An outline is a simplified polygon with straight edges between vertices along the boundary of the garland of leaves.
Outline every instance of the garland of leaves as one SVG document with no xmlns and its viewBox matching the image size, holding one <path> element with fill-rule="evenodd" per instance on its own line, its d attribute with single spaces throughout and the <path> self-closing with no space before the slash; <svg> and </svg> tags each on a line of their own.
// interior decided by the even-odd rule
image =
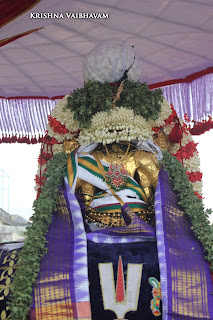
<svg viewBox="0 0 213 320">
<path fill-rule="evenodd" d="M 70 111 L 74 112 L 74 119 L 80 123 L 83 128 L 88 128 L 91 123 L 91 117 L 99 111 L 109 111 L 111 107 L 114 94 L 113 89 L 108 82 L 103 84 L 99 82 L 94 82 L 88 81 L 82 88 L 74 90 L 68 98 L 67 100 L 68 102 L 66 108 L 70 109 Z"/>
<path fill-rule="evenodd" d="M 83 128 L 88 128 L 91 123 L 91 117 L 98 112 L 103 111 L 110 111 L 113 99 L 117 91 L 117 87 L 115 87 L 106 82 L 104 83 L 88 81 L 84 86 L 85 87 L 75 90 L 68 98 L 68 102 L 66 108 L 70 109 L 74 114 L 74 119 L 80 122 Z M 135 114 L 143 116 L 147 121 L 149 118 L 156 120 L 161 110 L 161 104 L 163 101 L 162 90 L 158 89 L 151 91 L 145 83 L 137 82 L 125 81 L 120 97 L 120 99 L 116 101 L 116 106 L 120 107 L 121 106 L 131 109 L 133 109 Z"/>
<path fill-rule="evenodd" d="M 146 83 L 127 81 L 124 83 L 124 87 L 121 93 L 120 100 L 116 103 L 118 107 L 122 106 L 124 107 L 133 109 L 135 114 L 143 116 L 146 120 L 150 119 L 157 120 L 159 116 L 161 109 L 161 104 L 163 101 L 162 90 L 158 89 L 151 91 L 148 87 Z"/>
<path fill-rule="evenodd" d="M 46 244 L 47 242 L 45 237 L 52 219 L 52 213 L 56 211 L 56 207 L 58 192 L 58 186 L 62 183 L 67 162 L 67 154 L 60 152 L 55 155 L 47 164 L 47 170 L 44 175 L 48 178 L 45 184 L 42 188 L 42 192 L 37 200 L 34 201 L 34 210 L 35 212 L 32 218 L 33 224 L 27 227 L 27 237 L 25 241 L 24 246 L 19 256 L 18 268 L 15 274 L 11 287 L 11 300 L 9 304 L 11 312 L 11 319 L 15 320 L 26 319 L 30 310 L 29 306 L 32 302 L 32 288 L 37 278 L 40 267 L 40 262 L 46 253 L 47 249 Z"/>
<path fill-rule="evenodd" d="M 192 226 L 191 227 L 196 237 L 199 239 L 203 246 L 206 256 L 205 258 L 211 263 L 211 268 L 213 272 L 213 225 L 210 224 L 209 217 L 212 212 L 211 209 L 204 210 L 202 199 L 197 198 L 193 190 L 193 187 L 191 183 L 188 179 L 186 172 L 187 171 L 176 158 L 172 154 L 167 151 L 163 151 L 163 157 L 162 164 L 168 173 L 173 184 L 173 189 L 177 191 L 180 200 L 178 202 L 182 207 L 185 212 L 190 218 Z"/>
</svg>

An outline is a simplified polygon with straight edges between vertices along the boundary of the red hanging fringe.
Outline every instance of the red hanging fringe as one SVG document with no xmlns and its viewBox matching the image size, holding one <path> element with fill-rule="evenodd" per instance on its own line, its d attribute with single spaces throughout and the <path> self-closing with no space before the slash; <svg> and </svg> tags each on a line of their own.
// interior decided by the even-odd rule
<svg viewBox="0 0 213 320">
<path fill-rule="evenodd" d="M 39 135 L 39 137 L 38 139 L 35 137 L 30 138 L 29 136 L 21 136 L 23 137 L 12 136 L 8 135 L 10 136 L 5 135 L 7 136 L 3 136 L 0 140 L 0 144 L 3 143 L 18 143 L 35 144 L 44 142 L 44 137 Z"/>
<path fill-rule="evenodd" d="M 193 128 L 190 128 L 190 133 L 193 135 L 200 135 L 208 131 L 213 128 L 213 122 L 211 117 L 209 115 L 209 119 L 208 121 L 204 120 L 201 122 L 194 122 L 194 124 Z"/>
</svg>

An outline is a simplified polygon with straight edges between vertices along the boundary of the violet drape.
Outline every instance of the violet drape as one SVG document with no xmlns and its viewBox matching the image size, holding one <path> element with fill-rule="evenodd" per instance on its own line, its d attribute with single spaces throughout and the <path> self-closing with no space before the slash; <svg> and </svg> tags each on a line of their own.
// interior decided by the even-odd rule
<svg viewBox="0 0 213 320">
<path fill-rule="evenodd" d="M 183 118 L 186 112 L 190 120 L 200 121 L 208 119 L 208 116 L 213 116 L 213 74 L 207 74 L 207 75 L 200 77 L 189 83 L 183 83 L 162 87 L 163 94 L 168 101 L 172 103 L 178 115 Z"/>
</svg>

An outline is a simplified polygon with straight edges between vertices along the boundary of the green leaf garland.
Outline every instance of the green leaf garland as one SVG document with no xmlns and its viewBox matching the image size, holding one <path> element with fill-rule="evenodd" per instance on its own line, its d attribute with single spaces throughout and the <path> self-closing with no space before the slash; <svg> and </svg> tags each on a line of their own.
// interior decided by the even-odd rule
<svg viewBox="0 0 213 320">
<path fill-rule="evenodd" d="M 122 106 L 134 110 L 134 114 L 143 116 L 146 120 L 151 119 L 155 120 L 158 119 L 159 114 L 161 110 L 161 104 L 163 101 L 162 90 L 158 89 L 151 91 L 146 84 L 146 83 L 126 81 L 124 84 L 124 87 L 121 93 L 120 100 L 117 101 L 116 104 L 118 107 Z"/>
<path fill-rule="evenodd" d="M 114 97 L 119 87 L 112 86 L 108 83 L 93 82 L 89 81 L 83 87 L 74 91 L 68 99 L 67 108 L 74 112 L 74 119 L 78 121 L 81 124 L 82 128 L 88 128 L 90 125 L 92 116 L 101 111 L 110 111 Z M 120 97 L 121 98 L 115 102 L 118 107 L 122 106 L 134 110 L 135 115 L 141 115 L 147 120 L 150 118 L 156 120 L 161 110 L 161 104 L 163 100 L 162 90 L 158 89 L 151 91 L 145 83 L 137 82 L 125 81 Z"/>
<path fill-rule="evenodd" d="M 74 90 L 72 94 L 68 97 L 68 101 L 67 108 L 71 109 L 74 113 L 74 119 L 78 121 L 82 127 L 87 128 L 91 125 L 91 117 L 96 113 L 100 111 L 109 111 L 111 107 L 114 94 L 113 92 L 113 88 L 107 83 L 94 82 L 88 81 L 83 88 L 78 89 Z"/>
</svg>

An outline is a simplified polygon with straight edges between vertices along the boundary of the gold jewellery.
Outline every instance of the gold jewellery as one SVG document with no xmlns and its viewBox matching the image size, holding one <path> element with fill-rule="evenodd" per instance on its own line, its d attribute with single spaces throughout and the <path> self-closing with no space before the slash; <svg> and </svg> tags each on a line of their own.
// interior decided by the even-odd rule
<svg viewBox="0 0 213 320">
<path fill-rule="evenodd" d="M 124 189 L 129 179 L 129 175 L 125 168 L 123 163 L 127 157 L 130 147 L 130 142 L 124 155 L 119 158 L 113 159 L 110 155 L 107 147 L 105 146 L 106 151 L 108 159 L 110 163 L 110 165 L 107 171 L 104 176 L 107 184 L 115 191 L 119 191 Z M 119 148 L 116 144 L 112 146 L 113 151 L 115 151 L 119 152 Z M 99 166 L 99 161 L 98 164 Z"/>
<path fill-rule="evenodd" d="M 88 223 L 96 223 L 97 226 L 100 226 L 105 228 L 114 227 L 122 227 L 126 225 L 121 213 L 122 212 L 108 213 L 102 212 L 96 209 L 90 208 L 89 205 L 86 209 L 86 216 Z M 139 211 L 134 213 L 136 214 L 136 215 L 151 225 L 154 219 L 154 210 L 153 205 L 151 208 L 147 209 L 142 209 Z"/>
<path fill-rule="evenodd" d="M 75 150 L 79 148 L 79 144 L 76 139 L 76 138 L 71 139 L 73 140 L 64 140 L 63 143 L 63 149 L 65 153 L 70 153 Z"/>
</svg>

